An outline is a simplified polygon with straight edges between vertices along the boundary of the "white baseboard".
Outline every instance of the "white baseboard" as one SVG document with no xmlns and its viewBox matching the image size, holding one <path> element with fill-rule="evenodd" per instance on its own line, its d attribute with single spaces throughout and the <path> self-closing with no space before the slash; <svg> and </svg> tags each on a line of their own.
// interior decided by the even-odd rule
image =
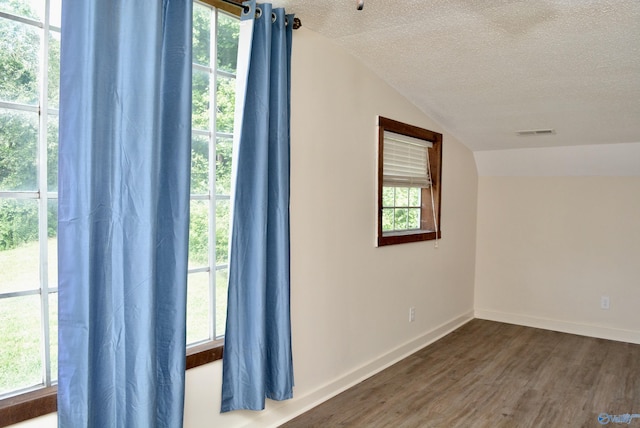
<svg viewBox="0 0 640 428">
<path fill-rule="evenodd" d="M 475 318 L 473 312 L 468 312 L 436 327 L 424 334 L 392 350 L 335 380 L 303 396 L 290 400 L 279 402 L 270 401 L 267 409 L 259 419 L 252 421 L 251 426 L 256 426 L 256 421 L 262 427 L 276 427 L 288 421 L 322 403 L 390 366 L 432 343 Z"/>
<path fill-rule="evenodd" d="M 637 344 L 640 344 L 640 331 L 621 329 L 597 325 L 558 320 L 532 316 L 481 309 L 475 309 L 475 318 L 507 323 L 573 334 L 592 337 Z"/>
</svg>

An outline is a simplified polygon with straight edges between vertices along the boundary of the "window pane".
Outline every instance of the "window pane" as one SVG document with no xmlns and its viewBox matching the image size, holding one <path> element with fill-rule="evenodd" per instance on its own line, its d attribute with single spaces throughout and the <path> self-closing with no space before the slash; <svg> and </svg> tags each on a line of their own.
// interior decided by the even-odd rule
<svg viewBox="0 0 640 428">
<path fill-rule="evenodd" d="M 0 109 L 0 191 L 37 191 L 37 165 L 38 117 L 36 113 L 23 112 L 6 109 Z"/>
<path fill-rule="evenodd" d="M 187 304 L 187 344 L 191 344 L 210 339 L 210 307 L 209 276 L 209 272 L 200 272 L 189 274 L 188 279 Z"/>
<path fill-rule="evenodd" d="M 392 208 L 386 208 L 382 210 L 382 230 L 385 231 L 390 231 L 394 230 L 394 209 Z"/>
<path fill-rule="evenodd" d="M 0 17 L 0 77 L 0 100 L 35 105 L 38 101 L 38 73 L 40 61 L 40 31 L 35 27 L 6 19 Z"/>
<path fill-rule="evenodd" d="M 206 66 L 210 66 L 210 38 L 211 16 L 211 9 L 208 7 L 194 3 L 193 8 L 193 62 Z"/>
<path fill-rule="evenodd" d="M 210 123 L 209 116 L 209 86 L 210 74 L 199 70 L 193 70 L 192 106 L 192 127 L 196 129 L 209 130 Z"/>
<path fill-rule="evenodd" d="M 35 20 L 42 21 L 44 14 L 44 0 L 24 0 L 20 1 L 0 1 L 0 11 L 6 12 Z"/>
<path fill-rule="evenodd" d="M 393 207 L 394 205 L 394 197 L 395 199 L 394 192 L 395 187 L 383 187 L 382 197 L 383 203 L 383 207 Z"/>
<path fill-rule="evenodd" d="M 58 209 L 58 199 L 50 199 L 48 202 L 47 222 L 48 226 L 48 244 L 47 248 L 48 258 L 48 288 L 56 288 L 58 284 L 57 246 L 57 231 Z"/>
<path fill-rule="evenodd" d="M 228 257 L 229 236 L 230 218 L 230 203 L 229 199 L 216 201 L 216 264 L 223 264 L 227 263 Z"/>
<path fill-rule="evenodd" d="M 41 348 L 40 319 L 40 304 L 38 295 L 0 299 L 0 395 L 17 389 L 42 384 Z"/>
<path fill-rule="evenodd" d="M 39 289 L 39 258 L 38 235 L 38 205 L 36 200 L 25 200 L 5 199 L 0 201 L 0 293 Z"/>
<path fill-rule="evenodd" d="M 408 207 L 409 189 L 407 188 L 399 187 L 395 187 L 395 206 L 398 207 Z"/>
<path fill-rule="evenodd" d="M 50 25 L 56 26 L 57 27 L 61 27 L 61 1 L 63 0 L 51 0 L 50 3 Z"/>
<path fill-rule="evenodd" d="M 217 339 L 225 335 L 226 326 L 227 295 L 228 283 L 228 270 L 226 269 L 216 270 L 216 329 L 214 337 Z"/>
<path fill-rule="evenodd" d="M 47 184 L 49 192 L 57 192 L 58 188 L 58 115 L 49 115 L 47 125 Z"/>
<path fill-rule="evenodd" d="M 189 268 L 203 267 L 208 265 L 208 254 L 209 214 L 209 201 L 205 200 L 192 200 L 191 203 L 189 239 Z"/>
<path fill-rule="evenodd" d="M 217 132 L 233 133 L 235 91 L 235 79 L 219 77 L 217 84 Z"/>
<path fill-rule="evenodd" d="M 408 228 L 408 209 L 404 208 L 400 208 L 402 209 L 396 209 L 395 212 L 395 229 L 398 230 L 404 230 Z"/>
<path fill-rule="evenodd" d="M 216 146 L 216 195 L 230 195 L 231 181 L 232 147 L 233 145 L 232 139 L 228 138 L 218 138 Z"/>
<path fill-rule="evenodd" d="M 235 74 L 236 70 L 238 45 L 239 27 L 239 19 L 231 17 L 220 12 L 218 22 L 218 39 L 217 44 L 218 68 Z"/>
<path fill-rule="evenodd" d="M 420 208 L 411 208 L 408 210 L 408 214 L 407 227 L 410 229 L 419 229 L 420 227 Z"/>
<path fill-rule="evenodd" d="M 53 381 L 57 380 L 58 376 L 58 292 L 54 292 L 49 294 L 49 331 L 51 375 L 52 382 Z"/>
<path fill-rule="evenodd" d="M 209 145 L 208 138 L 203 136 L 192 136 L 192 152 L 191 175 L 191 194 L 209 194 Z"/>
<path fill-rule="evenodd" d="M 421 188 L 415 188 L 415 187 L 409 189 L 409 206 L 412 207 L 420 207 L 421 204 L 420 199 L 421 192 Z"/>
<path fill-rule="evenodd" d="M 59 93 L 60 71 L 60 33 L 53 31 L 49 31 L 49 51 L 48 74 L 48 107 L 54 109 L 58 109 L 59 103 Z"/>
</svg>

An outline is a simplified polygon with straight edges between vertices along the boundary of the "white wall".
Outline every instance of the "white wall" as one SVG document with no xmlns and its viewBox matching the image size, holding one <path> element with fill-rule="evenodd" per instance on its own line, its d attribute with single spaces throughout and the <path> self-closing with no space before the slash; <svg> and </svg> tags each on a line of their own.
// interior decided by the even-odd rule
<svg viewBox="0 0 640 428">
<path fill-rule="evenodd" d="M 479 174 L 475 305 L 477 317 L 640 344 L 640 318 L 638 314 L 640 299 L 640 157 L 634 155 L 640 152 L 640 144 L 606 146 L 519 150 L 496 152 L 476 152 Z M 600 308 L 601 295 L 610 297 L 610 310 Z"/>
<path fill-rule="evenodd" d="M 303 28 L 295 32 L 292 63 L 291 220 L 292 321 L 295 380 L 294 399 L 280 403 L 269 402 L 265 412 L 234 412 L 220 416 L 221 361 L 187 371 L 185 427 L 210 427 L 271 426 L 282 422 L 341 391 L 427 344 L 472 318 L 474 273 L 477 175 L 472 153 L 445 132 L 443 145 L 442 224 L 443 238 L 436 250 L 433 241 L 375 248 L 377 115 L 381 115 L 437 131 L 442 129 L 352 57 L 321 36 Z M 23 425 L 26 426 L 54 426 L 55 414 Z M 416 307 L 416 321 L 409 324 L 408 313 L 411 306 Z"/>
<path fill-rule="evenodd" d="M 237 426 L 267 426 L 282 422 L 449 331 L 472 316 L 473 300 L 477 174 L 472 153 L 445 132 L 443 147 L 442 239 L 437 250 L 431 241 L 375 249 L 376 153 L 377 114 L 441 132 L 438 126 L 386 84 L 350 56 L 323 37 L 303 28 L 295 32 L 292 63 L 291 220 L 292 317 L 295 382 L 294 399 L 283 403 L 269 403 L 266 412 L 235 412 L 219 416 L 221 364 L 216 363 L 188 371 L 186 427 Z M 413 305 L 416 309 L 416 322 L 408 323 L 408 310 Z"/>
</svg>

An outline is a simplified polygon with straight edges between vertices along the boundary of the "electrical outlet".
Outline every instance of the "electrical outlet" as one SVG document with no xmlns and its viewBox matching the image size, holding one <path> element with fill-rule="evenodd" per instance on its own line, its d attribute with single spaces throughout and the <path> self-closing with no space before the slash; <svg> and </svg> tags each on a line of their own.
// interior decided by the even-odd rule
<svg viewBox="0 0 640 428">
<path fill-rule="evenodd" d="M 608 310 L 610 307 L 610 301 L 609 296 L 601 296 L 601 309 L 606 310 Z"/>
<path fill-rule="evenodd" d="M 415 320 L 415 307 L 410 307 L 409 310 L 409 322 L 414 322 Z"/>
</svg>

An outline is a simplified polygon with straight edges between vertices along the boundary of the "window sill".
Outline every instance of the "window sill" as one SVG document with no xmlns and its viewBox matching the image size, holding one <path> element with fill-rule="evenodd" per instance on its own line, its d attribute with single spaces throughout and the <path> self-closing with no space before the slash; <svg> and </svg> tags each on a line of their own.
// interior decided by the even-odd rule
<svg viewBox="0 0 640 428">
<path fill-rule="evenodd" d="M 223 345 L 221 341 L 211 341 L 213 342 L 208 342 L 188 348 L 187 347 L 186 366 L 186 370 L 193 368 L 222 359 L 223 351 Z"/>
<path fill-rule="evenodd" d="M 409 230 L 403 230 L 389 231 L 383 232 L 383 237 L 403 236 L 430 233 L 434 231 L 427 231 L 419 229 L 411 229 Z"/>
<path fill-rule="evenodd" d="M 1 400 L 0 401 L 0 427 L 4 427 L 52 413 L 57 411 L 57 386 L 52 386 Z M 196 367 L 221 359 L 223 352 L 223 345 L 219 342 L 209 342 L 186 349 L 186 370 Z"/>
<path fill-rule="evenodd" d="M 436 232 L 432 231 L 416 230 L 405 232 L 391 232 L 385 233 L 378 238 L 378 246 L 394 245 L 396 244 L 425 241 L 437 239 L 441 239 L 442 235 L 442 231 L 439 231 L 436 238 Z"/>
<path fill-rule="evenodd" d="M 1 400 L 0 401 L 0 427 L 4 427 L 51 413 L 57 411 L 57 387 L 52 386 Z"/>
</svg>

